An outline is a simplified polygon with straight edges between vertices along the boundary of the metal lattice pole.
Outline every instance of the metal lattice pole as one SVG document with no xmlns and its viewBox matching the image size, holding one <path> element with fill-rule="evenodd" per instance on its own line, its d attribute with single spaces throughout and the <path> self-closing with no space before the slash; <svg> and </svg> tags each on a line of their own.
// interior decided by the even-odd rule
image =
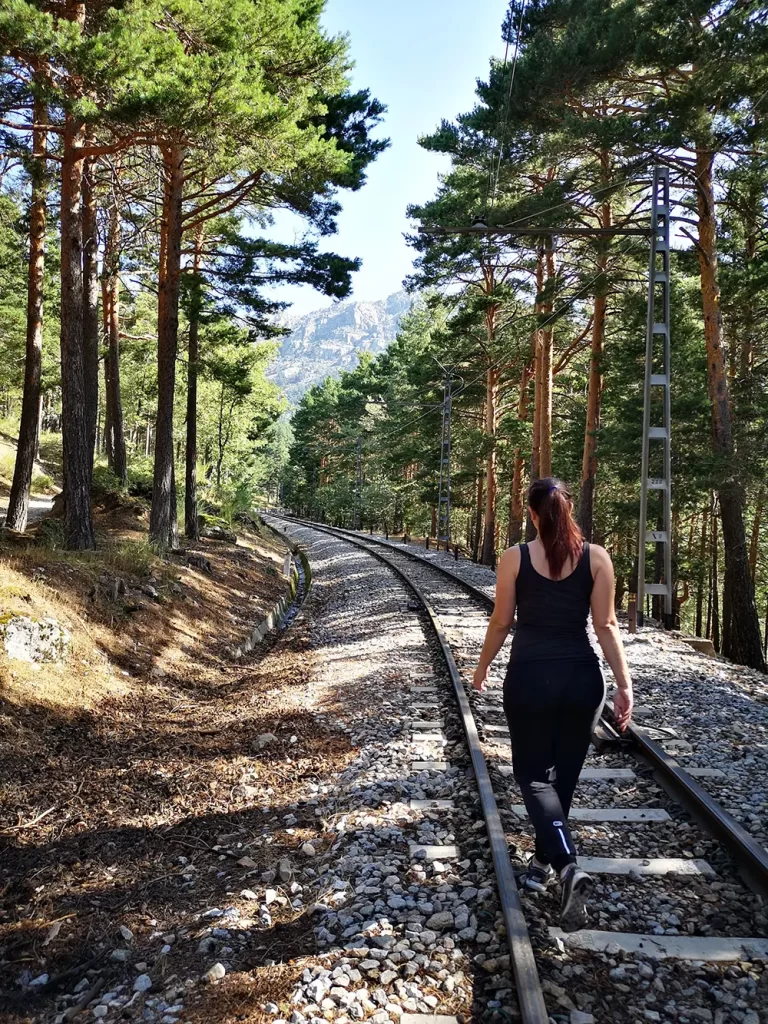
<svg viewBox="0 0 768 1024">
<path fill-rule="evenodd" d="M 670 626 L 673 613 L 671 510 L 671 424 L 670 359 L 670 200 L 669 171 L 663 167 L 655 167 L 653 178 L 650 267 L 649 273 L 641 479 L 641 498 L 638 550 L 637 608 L 638 622 L 643 623 L 645 594 L 663 596 L 666 623 Z M 645 581 L 647 544 L 663 545 L 663 582 L 652 584 Z M 663 530 L 647 530 L 648 498 L 650 491 L 658 492 L 661 502 Z M 651 441 L 660 441 L 663 447 L 661 476 L 651 476 Z M 660 406 L 653 401 L 662 388 L 661 423 L 652 423 L 652 412 Z"/>
<path fill-rule="evenodd" d="M 451 375 L 447 373 L 444 379 L 444 396 L 442 414 L 442 431 L 438 499 L 437 548 L 443 540 L 447 551 L 451 536 L 451 526 L 450 522 L 451 506 L 451 481 L 450 476 L 451 444 L 452 379 Z"/>
</svg>

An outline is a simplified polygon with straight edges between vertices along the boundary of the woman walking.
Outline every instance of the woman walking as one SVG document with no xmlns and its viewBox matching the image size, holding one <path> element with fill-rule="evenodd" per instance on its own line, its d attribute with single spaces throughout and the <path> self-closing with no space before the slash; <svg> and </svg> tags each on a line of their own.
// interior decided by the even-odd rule
<svg viewBox="0 0 768 1024">
<path fill-rule="evenodd" d="M 499 561 L 495 605 L 473 682 L 476 690 L 485 690 L 490 667 L 518 615 L 503 692 L 504 708 L 510 730 L 514 773 L 536 833 L 535 850 L 524 877 L 525 887 L 541 892 L 558 872 L 562 887 L 560 926 L 569 932 L 586 925 L 586 902 L 593 879 L 580 868 L 567 820 L 573 796 L 605 694 L 605 683 L 598 658 L 586 631 L 590 609 L 595 633 L 618 686 L 613 706 L 620 730 L 626 730 L 632 711 L 632 685 L 614 611 L 614 576 L 611 558 L 603 548 L 586 543 L 573 517 L 572 497 L 561 481 L 547 477 L 532 484 L 528 497 L 529 512 L 538 534 L 535 541 L 508 549 Z"/>
</svg>

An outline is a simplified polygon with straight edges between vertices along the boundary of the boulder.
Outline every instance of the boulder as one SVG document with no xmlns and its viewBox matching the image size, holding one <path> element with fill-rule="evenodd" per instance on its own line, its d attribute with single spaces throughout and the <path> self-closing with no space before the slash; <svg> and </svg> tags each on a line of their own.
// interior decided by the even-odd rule
<svg viewBox="0 0 768 1024">
<path fill-rule="evenodd" d="M 54 663 L 62 661 L 66 657 L 71 641 L 71 636 L 68 630 L 53 618 L 49 617 L 40 620 L 24 615 L 12 615 L 0 620 L 0 633 L 6 654 L 10 658 L 31 663 Z"/>
</svg>

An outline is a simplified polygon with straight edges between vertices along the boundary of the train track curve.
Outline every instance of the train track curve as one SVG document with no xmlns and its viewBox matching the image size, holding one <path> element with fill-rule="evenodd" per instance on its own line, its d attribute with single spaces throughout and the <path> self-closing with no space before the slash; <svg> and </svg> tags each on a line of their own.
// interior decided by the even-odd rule
<svg viewBox="0 0 768 1024">
<path fill-rule="evenodd" d="M 622 961 L 611 970 L 648 984 L 648 959 L 699 965 L 761 962 L 768 959 L 768 944 L 761 899 L 745 889 L 738 893 L 739 903 L 754 909 L 736 917 L 745 920 L 747 936 L 735 934 L 732 926 L 720 930 L 692 927 L 669 909 L 647 932 L 605 928 L 564 935 L 518 891 L 506 843 L 518 841 L 523 808 L 515 799 L 511 768 L 497 748 L 508 743 L 500 700 L 499 675 L 488 694 L 474 693 L 467 675 L 476 658 L 494 597 L 461 575 L 391 541 L 282 516 L 286 523 L 338 537 L 385 564 L 411 591 L 429 619 L 452 684 L 471 757 L 491 848 L 523 1024 L 552 1020 L 545 1007 L 544 994 L 571 1011 L 571 1020 L 585 1022 L 591 1015 L 576 1007 L 564 986 L 539 978 L 531 932 L 536 936 L 540 960 L 542 930 L 556 949 L 599 957 L 610 964 L 617 955 Z M 706 898 L 708 887 L 727 898 L 742 883 L 734 877 L 734 862 L 753 888 L 768 892 L 768 853 L 651 736 L 661 729 L 632 725 L 627 742 L 616 743 L 609 712 L 602 723 L 609 752 L 592 756 L 600 763 L 585 768 L 584 782 L 595 797 L 604 796 L 607 782 L 625 785 L 631 797 L 626 807 L 575 807 L 574 819 L 584 822 L 582 842 L 590 853 L 618 836 L 629 827 L 641 836 L 613 856 L 583 856 L 586 869 L 614 880 L 613 903 L 622 908 L 622 882 L 641 883 L 650 877 L 672 910 L 678 909 L 675 886 L 694 885 L 694 899 Z M 676 802 L 717 838 L 715 866 L 691 848 L 691 825 L 680 821 L 681 842 L 667 808 L 656 806 L 657 780 Z M 645 1010 L 640 1020 L 710 1019 L 704 1015 L 654 1017 L 655 1010 Z M 646 776 L 641 781 L 626 761 L 639 758 Z M 648 832 L 652 849 L 639 849 Z M 591 1008 L 587 997 L 579 1004 Z M 610 923 L 621 925 L 621 915 Z"/>
</svg>

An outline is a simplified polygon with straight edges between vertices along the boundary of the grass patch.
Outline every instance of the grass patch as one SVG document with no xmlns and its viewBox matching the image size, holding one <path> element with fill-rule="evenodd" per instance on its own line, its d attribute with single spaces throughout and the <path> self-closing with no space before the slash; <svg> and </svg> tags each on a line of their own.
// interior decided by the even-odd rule
<svg viewBox="0 0 768 1024">
<path fill-rule="evenodd" d="M 11 452 L 5 452 L 0 457 L 0 478 L 1 478 L 9 483 L 12 481 L 15 463 L 15 454 Z"/>
<path fill-rule="evenodd" d="M 141 577 L 149 576 L 154 566 L 156 559 L 156 554 L 148 541 L 130 541 L 126 540 L 106 546 L 97 553 L 102 563 L 116 571 Z"/>
</svg>

